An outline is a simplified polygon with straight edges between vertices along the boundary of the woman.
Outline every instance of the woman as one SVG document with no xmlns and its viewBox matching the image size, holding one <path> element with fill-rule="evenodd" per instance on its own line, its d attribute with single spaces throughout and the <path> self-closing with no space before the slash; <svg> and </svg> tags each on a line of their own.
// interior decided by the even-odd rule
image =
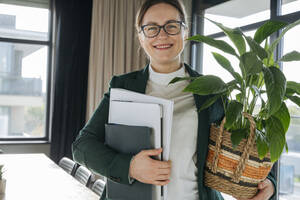
<svg viewBox="0 0 300 200">
<path fill-rule="evenodd" d="M 216 200 L 223 199 L 220 193 L 210 188 L 205 187 L 203 183 L 203 173 L 207 149 L 210 123 L 221 120 L 224 114 L 221 106 L 218 102 L 208 109 L 201 112 L 197 112 L 206 97 L 202 97 L 181 92 L 189 82 L 183 81 L 168 85 L 173 78 L 179 76 L 200 76 L 197 72 L 193 71 L 188 65 L 184 65 L 180 59 L 188 33 L 186 17 L 183 6 L 176 0 L 146 0 L 137 14 L 136 26 L 140 43 L 151 61 L 143 70 L 113 77 L 110 84 L 110 88 L 122 88 L 154 96 L 174 100 L 174 111 L 169 161 L 158 161 L 149 157 L 161 154 L 162 149 L 145 150 L 134 156 L 117 153 L 108 147 L 104 145 L 104 124 L 108 122 L 109 92 L 105 94 L 99 106 L 93 116 L 82 130 L 73 145 L 73 154 L 75 160 L 96 172 L 123 184 L 130 184 L 132 179 L 145 183 L 157 185 L 168 185 L 168 200 Z M 274 192 L 274 187 L 271 180 L 267 179 L 259 185 L 260 192 L 252 200 L 267 200 Z M 106 199 L 103 194 L 101 199 Z"/>
</svg>

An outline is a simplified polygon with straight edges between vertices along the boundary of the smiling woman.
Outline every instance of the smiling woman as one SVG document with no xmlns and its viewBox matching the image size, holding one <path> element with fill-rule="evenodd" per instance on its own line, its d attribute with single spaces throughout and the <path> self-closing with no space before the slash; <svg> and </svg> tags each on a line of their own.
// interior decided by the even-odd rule
<svg viewBox="0 0 300 200">
<path fill-rule="evenodd" d="M 171 200 L 187 199 L 192 200 L 219 200 L 223 199 L 220 193 L 203 185 L 203 177 L 204 161 L 207 153 L 208 129 L 210 122 L 216 122 L 223 118 L 223 110 L 219 101 L 213 105 L 211 110 L 207 110 L 197 113 L 200 103 L 207 98 L 181 92 L 190 82 L 184 81 L 169 85 L 170 80 L 178 76 L 188 76 L 195 77 L 200 75 L 182 62 L 181 58 L 188 32 L 185 10 L 181 3 L 176 0 L 146 0 L 137 13 L 136 22 L 136 27 L 140 44 L 149 58 L 149 63 L 144 69 L 119 76 L 114 76 L 111 81 L 110 88 L 122 88 L 174 101 L 174 107 L 169 160 L 159 161 L 152 158 L 162 153 L 163 149 L 155 149 L 145 150 L 135 155 L 121 153 L 114 151 L 106 145 L 104 140 L 105 132 L 104 126 L 108 120 L 110 93 L 106 93 L 99 106 L 87 124 L 81 131 L 73 145 L 73 155 L 75 160 L 89 168 L 93 171 L 122 184 L 134 184 L 134 180 L 144 183 L 160 186 L 167 186 L 167 194 L 164 195 L 164 199 Z M 106 199 L 106 195 L 102 195 L 102 199 Z"/>
<path fill-rule="evenodd" d="M 167 187 L 167 192 L 163 195 L 163 200 L 222 200 L 223 198 L 219 192 L 204 186 L 203 176 L 207 151 L 209 132 L 209 125 L 214 122 L 218 124 L 224 115 L 223 107 L 220 100 L 207 109 L 198 112 L 202 103 L 206 101 L 207 96 L 200 96 L 182 92 L 185 87 L 189 84 L 189 80 L 178 82 L 174 84 L 168 84 L 174 77 L 187 77 L 191 79 L 200 75 L 183 62 L 181 58 L 188 32 L 185 10 L 180 1 L 176 0 L 146 0 L 137 13 L 136 20 L 136 27 L 140 44 L 149 58 L 149 63 L 144 69 L 113 77 L 109 88 L 121 88 L 153 96 L 167 99 L 174 102 L 174 107 L 170 145 L 170 151 L 169 160 L 160 161 L 152 158 L 161 154 L 164 149 L 156 149 L 144 150 L 135 155 L 122 153 L 115 151 L 105 144 L 105 125 L 108 121 L 110 94 L 110 89 L 104 96 L 100 104 L 92 117 L 81 131 L 72 147 L 74 159 L 89 168 L 93 171 L 121 184 L 131 185 L 136 181 L 147 184 Z M 266 181 L 266 185 L 271 192 L 273 186 L 270 181 Z M 105 193 L 101 199 L 107 199 Z"/>
</svg>

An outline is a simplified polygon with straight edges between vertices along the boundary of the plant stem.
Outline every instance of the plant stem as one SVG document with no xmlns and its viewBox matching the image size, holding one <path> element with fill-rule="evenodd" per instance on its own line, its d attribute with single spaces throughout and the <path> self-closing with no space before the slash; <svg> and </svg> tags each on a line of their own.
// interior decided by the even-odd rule
<svg viewBox="0 0 300 200">
<path fill-rule="evenodd" d="M 257 101 L 258 95 L 255 95 L 252 100 L 250 106 L 249 110 L 249 114 L 251 114 L 252 115 Z"/>
<path fill-rule="evenodd" d="M 221 96 L 222 103 L 223 105 L 224 111 L 226 114 L 226 108 L 223 96 Z"/>
<path fill-rule="evenodd" d="M 250 87 L 252 84 L 252 82 L 253 76 L 250 76 L 250 82 L 249 80 L 250 85 L 248 89 L 247 99 L 246 103 L 246 107 L 245 112 L 247 112 L 248 107 L 249 103 L 250 91 Z M 247 89 L 247 88 L 246 87 L 246 89 Z"/>
</svg>

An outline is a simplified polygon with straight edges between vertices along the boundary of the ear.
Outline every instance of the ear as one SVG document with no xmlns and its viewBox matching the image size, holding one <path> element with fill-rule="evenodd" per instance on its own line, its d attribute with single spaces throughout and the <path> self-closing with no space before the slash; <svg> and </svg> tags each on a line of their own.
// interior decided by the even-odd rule
<svg viewBox="0 0 300 200">
<path fill-rule="evenodd" d="M 189 29 L 187 27 L 184 32 L 184 40 L 186 41 L 189 36 Z"/>
<path fill-rule="evenodd" d="M 138 38 L 141 46 L 143 47 L 144 39 L 145 39 L 143 34 L 139 33 L 138 34 Z"/>
</svg>

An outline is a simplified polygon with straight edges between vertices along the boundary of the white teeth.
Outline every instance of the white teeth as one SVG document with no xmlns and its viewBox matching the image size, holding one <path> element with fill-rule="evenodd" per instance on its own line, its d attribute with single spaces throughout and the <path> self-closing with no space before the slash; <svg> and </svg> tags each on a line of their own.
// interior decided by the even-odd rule
<svg viewBox="0 0 300 200">
<path fill-rule="evenodd" d="M 170 45 L 160 45 L 156 46 L 156 48 L 163 49 L 164 48 L 168 48 L 172 46 Z"/>
</svg>

